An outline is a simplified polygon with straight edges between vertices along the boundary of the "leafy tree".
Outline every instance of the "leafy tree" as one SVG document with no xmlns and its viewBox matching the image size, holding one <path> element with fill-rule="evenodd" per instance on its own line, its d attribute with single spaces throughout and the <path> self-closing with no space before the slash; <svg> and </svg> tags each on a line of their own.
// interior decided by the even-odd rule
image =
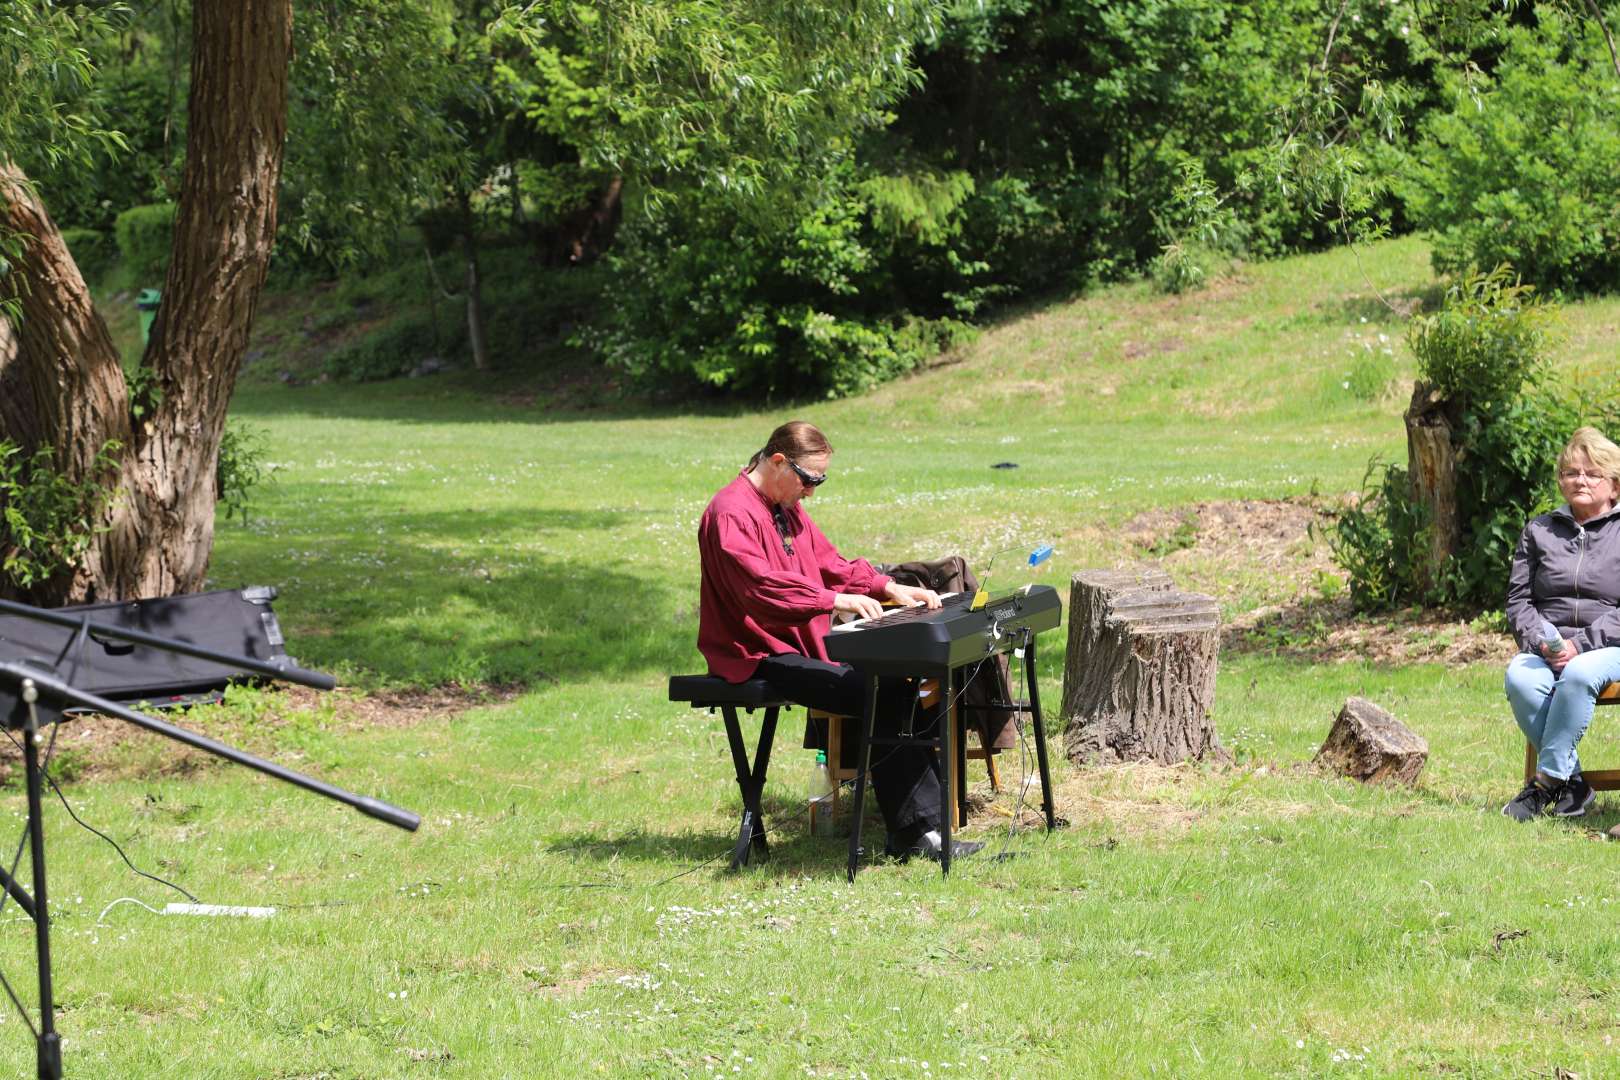
<svg viewBox="0 0 1620 1080">
<path fill-rule="evenodd" d="M 909 58 L 912 46 L 937 31 L 934 0 L 736 0 L 723 6 L 699 0 L 646 4 L 630 0 L 597 0 L 589 5 L 560 0 L 539 0 L 509 14 L 500 27 L 523 43 L 547 77 L 541 85 L 549 92 L 529 102 L 530 112 L 545 128 L 577 145 L 585 165 L 637 180 L 643 197 L 655 199 L 686 184 L 791 199 L 794 187 L 814 182 L 823 163 L 848 156 L 859 131 L 882 125 L 884 108 L 918 80 Z M 552 86 L 568 91 L 553 99 Z"/>
<path fill-rule="evenodd" d="M 1599 22 L 1578 23 L 1555 10 L 1542 13 L 1534 25 L 1507 28 L 1503 51 L 1491 77 L 1479 76 L 1466 85 L 1457 76 L 1455 108 L 1430 117 L 1423 127 L 1424 141 L 1407 190 L 1414 221 L 1435 233 L 1434 264 L 1444 274 L 1508 261 L 1539 286 L 1580 291 L 1611 290 L 1620 285 L 1620 124 L 1620 80 L 1609 63 Z"/>
<path fill-rule="evenodd" d="M 216 461 L 227 408 L 270 257 L 287 113 L 287 75 L 292 43 L 291 0 L 247 0 L 235 5 L 200 5 L 194 10 L 186 156 L 164 301 L 134 385 L 144 387 L 147 407 L 136 423 L 131 381 L 35 184 L 19 164 L 18 147 L 61 130 L 94 135 L 94 122 L 75 118 L 72 102 L 91 72 L 77 19 L 85 11 L 10 0 L 0 9 L 5 39 L 25 62 L 0 97 L 0 231 L 10 238 L 9 269 L 0 284 L 8 315 L 0 325 L 0 439 L 15 443 L 25 455 L 52 447 L 56 472 L 71 486 L 99 480 L 104 454 L 116 455 L 118 497 L 76 568 L 32 587 L 28 594 L 45 601 L 159 595 L 196 590 L 203 582 L 212 546 Z M 45 153 L 48 167 L 66 160 L 54 150 Z"/>
<path fill-rule="evenodd" d="M 975 179 L 976 197 L 962 212 L 972 255 L 990 264 L 994 280 L 1019 291 L 1069 286 L 1134 271 L 1167 244 L 1199 233 L 1215 219 L 1195 212 L 1195 189 L 1213 191 L 1223 212 L 1220 244 L 1261 255 L 1323 243 L 1332 237 L 1313 206 L 1270 184 L 1266 170 L 1279 119 L 1293 104 L 1299 74 L 1320 56 L 1317 0 L 1267 0 L 1245 5 L 1216 0 L 1115 4 L 1099 0 L 993 0 L 953 5 L 937 41 L 920 52 L 926 83 L 896 109 L 898 119 L 871 156 L 965 172 Z M 1386 40 L 1386 15 L 1343 34 L 1340 51 Z M 1207 179 L 1207 185 L 1187 186 L 1191 174 Z M 1349 126 L 1337 138 L 1360 134 L 1360 126 Z"/>
<path fill-rule="evenodd" d="M 972 190 L 962 176 L 938 178 L 940 190 L 926 190 L 912 178 L 858 178 L 850 165 L 825 178 L 819 199 L 769 221 L 737 214 L 734 196 L 698 190 L 674 197 L 663 214 L 632 229 L 610 258 L 620 299 L 586 338 L 608 362 L 642 379 L 764 396 L 854 393 L 911 369 L 968 330 L 962 318 L 975 310 L 977 270 L 954 255 L 959 224 L 948 208 Z"/>
<path fill-rule="evenodd" d="M 340 3 L 310 4 L 294 27 L 294 56 L 289 74 L 288 141 L 281 185 L 277 261 L 330 272 L 365 266 L 396 250 L 399 233 L 411 223 L 422 205 L 437 195 L 437 182 L 465 138 L 442 104 L 470 74 L 454 67 L 455 25 L 451 11 L 437 0 L 344 0 Z"/>
<path fill-rule="evenodd" d="M 854 2 L 757 0 L 717 6 L 696 0 L 654 5 L 605 0 L 596 4 L 538 3 L 510 14 L 496 32 L 522 44 L 524 56 L 504 58 L 502 72 L 537 130 L 574 154 L 561 155 L 541 172 L 548 185 L 562 190 L 584 178 L 608 178 L 604 192 L 627 199 L 632 212 L 614 260 L 616 299 L 590 340 L 605 359 L 635 374 L 710 387 L 763 392 L 847 391 L 904 370 L 938 346 L 895 292 L 887 258 L 905 238 L 881 235 L 878 223 L 905 220 L 935 238 L 946 224 L 916 210 L 924 185 L 856 178 L 850 170 L 861 134 L 884 123 L 884 108 L 917 82 L 909 58 L 913 44 L 935 32 L 937 7 L 928 0 L 858 0 Z M 936 291 L 921 306 L 952 305 Z M 590 223 L 605 223 L 600 202 Z"/>
</svg>

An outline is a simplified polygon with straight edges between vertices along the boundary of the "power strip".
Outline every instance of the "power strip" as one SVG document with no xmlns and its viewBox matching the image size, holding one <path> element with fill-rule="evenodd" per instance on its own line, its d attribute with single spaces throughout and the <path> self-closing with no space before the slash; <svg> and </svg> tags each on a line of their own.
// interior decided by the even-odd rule
<svg viewBox="0 0 1620 1080">
<path fill-rule="evenodd" d="M 162 914 L 171 915 L 227 916 L 232 917 L 267 918 L 276 914 L 276 907 L 245 906 L 172 902 L 165 905 Z"/>
</svg>

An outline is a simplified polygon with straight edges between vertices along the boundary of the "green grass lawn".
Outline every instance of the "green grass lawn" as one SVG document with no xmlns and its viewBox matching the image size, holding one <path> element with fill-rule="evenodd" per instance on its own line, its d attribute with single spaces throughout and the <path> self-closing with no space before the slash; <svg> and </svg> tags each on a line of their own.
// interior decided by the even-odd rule
<svg viewBox="0 0 1620 1080">
<path fill-rule="evenodd" d="M 1423 245 L 1399 243 L 1248 267 L 1203 292 L 1170 299 L 1130 286 L 1012 318 L 945 363 L 859 399 L 764 411 L 657 411 L 633 402 L 568 413 L 452 375 L 363 386 L 244 386 L 234 415 L 266 430 L 276 471 L 247 525 L 222 524 L 212 570 L 215 585 L 277 584 L 290 652 L 368 692 L 449 684 L 520 686 L 515 698 L 410 725 L 359 727 L 332 712 L 255 695 L 191 720 L 325 779 L 420 811 L 424 826 L 412 836 L 238 769 L 203 767 L 139 736 L 115 776 L 63 786 L 79 815 L 120 840 L 136 863 L 215 903 L 277 905 L 267 921 L 162 917 L 144 910 L 181 897 L 136 876 L 54 803 L 48 811 L 58 1001 L 70 1077 L 987 1076 L 1606 1076 L 1616 1058 L 1617 848 L 1593 841 L 1620 813 L 1612 796 L 1588 822 L 1514 826 L 1499 816 L 1523 754 L 1493 666 L 1322 664 L 1252 649 L 1223 655 L 1214 715 L 1234 765 L 1078 770 L 1056 759 L 1060 833 L 1010 832 L 1007 814 L 986 814 L 979 835 L 1016 857 L 961 861 L 945 881 L 931 865 L 874 865 L 846 884 L 842 845 L 805 835 L 802 788 L 811 764 L 785 722 L 765 800 L 773 858 L 736 876 L 723 869 L 740 806 L 719 721 L 665 702 L 665 677 L 697 670 L 695 524 L 704 504 L 780 420 L 801 415 L 824 426 L 838 451 L 811 511 L 845 552 L 885 559 L 1057 548 L 1038 578 L 1066 590 L 1071 572 L 1142 557 L 1121 527 L 1137 515 L 1211 501 L 1339 494 L 1355 489 L 1372 454 L 1402 454 L 1403 320 L 1376 296 L 1403 306 L 1434 295 Z M 1315 775 L 1306 764 L 1349 694 L 1376 700 L 1429 739 L 1432 759 L 1417 790 L 1368 789 Z M 1236 558 L 1190 563 L 1183 585 L 1216 595 L 1228 616 L 1310 598 L 1309 580 L 1247 568 Z M 1613 381 L 1615 300 L 1569 307 L 1563 359 L 1572 378 Z M 0 970 L 33 1001 L 30 926 L 9 906 Z M 0 1022 L 0 1073 L 28 1075 L 33 1043 L 13 1012 Z M 1042 641 L 1043 700 L 1061 701 L 1062 630 Z M 1620 737 L 1602 721 L 1583 747 L 1590 761 L 1620 761 Z"/>
</svg>

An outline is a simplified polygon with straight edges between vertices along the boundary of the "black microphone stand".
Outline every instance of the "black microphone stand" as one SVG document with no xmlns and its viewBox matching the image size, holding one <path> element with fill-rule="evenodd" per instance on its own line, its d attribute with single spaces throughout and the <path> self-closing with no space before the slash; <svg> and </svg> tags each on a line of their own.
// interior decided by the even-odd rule
<svg viewBox="0 0 1620 1080">
<path fill-rule="evenodd" d="M 21 732 L 28 808 L 27 834 L 31 857 L 33 891 L 31 895 L 1 866 L 0 885 L 35 922 L 40 1021 L 36 1034 L 39 1080 L 62 1080 L 61 1039 L 55 1029 L 42 809 L 44 770 L 39 759 L 42 729 L 61 720 L 64 707 L 81 707 L 109 715 L 334 800 L 400 828 L 414 832 L 421 820 L 417 814 L 380 800 L 352 793 L 204 736 L 164 722 L 113 701 L 74 688 L 55 668 L 91 633 L 209 660 L 246 672 L 328 691 L 336 686 L 333 677 L 287 664 L 280 665 L 215 651 L 185 642 L 2 600 L 0 611 L 75 629 L 77 634 L 54 666 L 35 661 L 0 661 L 0 724 Z"/>
</svg>

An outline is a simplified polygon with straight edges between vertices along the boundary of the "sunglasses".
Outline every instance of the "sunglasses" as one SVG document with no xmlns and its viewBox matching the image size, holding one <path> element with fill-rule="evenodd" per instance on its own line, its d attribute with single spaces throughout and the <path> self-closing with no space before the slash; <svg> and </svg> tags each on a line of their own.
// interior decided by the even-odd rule
<svg viewBox="0 0 1620 1080">
<path fill-rule="evenodd" d="M 808 472 L 790 459 L 784 458 L 805 487 L 814 488 L 824 483 L 827 479 L 827 474 L 816 475 Z"/>
</svg>

